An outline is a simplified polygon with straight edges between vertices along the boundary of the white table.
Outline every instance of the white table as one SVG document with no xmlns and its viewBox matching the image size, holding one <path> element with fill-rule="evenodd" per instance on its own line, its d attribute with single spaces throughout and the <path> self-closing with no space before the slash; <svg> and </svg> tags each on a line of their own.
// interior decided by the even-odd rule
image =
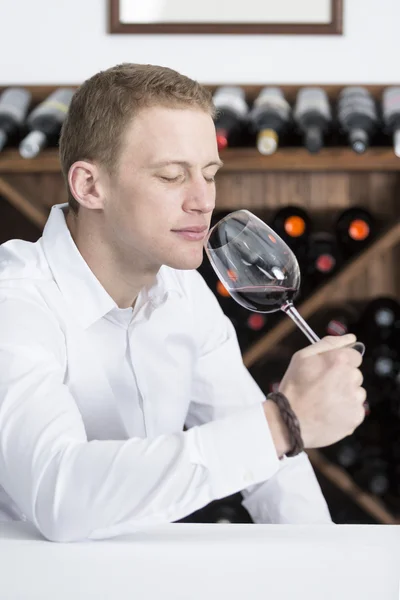
<svg viewBox="0 0 400 600">
<path fill-rule="evenodd" d="M 400 526 L 361 526 L 347 525 L 335 526 L 192 524 L 170 524 L 110 540 L 63 544 L 47 542 L 27 523 L 2 523 L 0 527 L 0 600 L 126 600 L 169 599 L 184 600 L 399 600 L 400 562 Z"/>
</svg>

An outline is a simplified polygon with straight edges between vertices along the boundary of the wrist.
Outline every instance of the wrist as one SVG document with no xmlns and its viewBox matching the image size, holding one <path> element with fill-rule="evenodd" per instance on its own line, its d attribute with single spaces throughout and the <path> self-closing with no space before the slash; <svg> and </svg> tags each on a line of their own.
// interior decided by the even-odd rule
<svg viewBox="0 0 400 600">
<path fill-rule="evenodd" d="M 278 407 L 272 400 L 266 400 L 263 404 L 264 411 L 269 427 L 274 445 L 279 458 L 281 458 L 291 450 L 291 441 L 289 431 L 282 418 L 282 416 Z"/>
</svg>

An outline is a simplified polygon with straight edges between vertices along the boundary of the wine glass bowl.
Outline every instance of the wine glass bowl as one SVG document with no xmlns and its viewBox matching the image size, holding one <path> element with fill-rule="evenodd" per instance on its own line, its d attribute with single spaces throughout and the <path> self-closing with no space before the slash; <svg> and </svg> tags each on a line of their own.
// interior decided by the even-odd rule
<svg viewBox="0 0 400 600">
<path fill-rule="evenodd" d="M 260 219 L 248 211 L 244 209 L 227 215 L 211 229 L 205 243 L 206 253 L 219 278 L 235 300 L 246 308 L 257 312 L 268 313 L 280 310 L 283 305 L 294 300 L 300 288 L 300 270 L 296 257 L 283 240 Z"/>
<path fill-rule="evenodd" d="M 293 303 L 300 289 L 301 278 L 299 266 L 296 256 L 280 236 L 258 217 L 246 209 L 241 209 L 228 214 L 211 228 L 204 242 L 206 254 L 218 277 L 233 298 L 244 307 L 254 312 L 269 313 L 281 310 L 291 318 L 311 342 L 315 343 L 320 339 L 296 310 Z M 360 341 L 353 345 L 362 355 L 366 349 Z"/>
</svg>

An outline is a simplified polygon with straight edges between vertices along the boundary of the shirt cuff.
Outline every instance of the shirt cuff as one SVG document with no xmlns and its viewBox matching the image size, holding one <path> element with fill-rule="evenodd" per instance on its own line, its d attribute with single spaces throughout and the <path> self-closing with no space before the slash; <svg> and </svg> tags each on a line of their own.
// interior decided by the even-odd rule
<svg viewBox="0 0 400 600">
<path fill-rule="evenodd" d="M 258 403 L 253 406 L 241 409 L 228 417 L 207 423 L 201 426 L 190 429 L 192 442 L 189 446 L 191 459 L 195 463 L 202 464 L 209 472 L 211 492 L 215 499 L 225 497 L 238 492 L 248 486 L 262 482 L 273 476 L 279 469 L 280 463 L 263 408 L 263 403 Z"/>
</svg>

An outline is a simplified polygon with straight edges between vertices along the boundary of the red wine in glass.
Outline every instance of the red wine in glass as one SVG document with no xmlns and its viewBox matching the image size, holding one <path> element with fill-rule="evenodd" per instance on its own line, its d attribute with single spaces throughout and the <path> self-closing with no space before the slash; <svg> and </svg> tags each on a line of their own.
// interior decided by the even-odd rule
<svg viewBox="0 0 400 600">
<path fill-rule="evenodd" d="M 278 311 L 282 306 L 288 302 L 292 302 L 299 291 L 294 288 L 277 287 L 267 286 L 247 286 L 236 288 L 229 288 L 228 290 L 232 297 L 241 305 L 250 310 L 262 313 L 267 312 Z"/>
<path fill-rule="evenodd" d="M 281 310 L 291 318 L 312 343 L 321 340 L 294 307 L 293 302 L 300 288 L 300 270 L 296 256 L 283 240 L 264 222 L 248 210 L 242 209 L 228 214 L 211 228 L 204 242 L 205 250 L 211 264 L 220 280 L 237 302 L 248 309 L 256 312 L 269 313 Z M 353 347 L 364 355 L 365 347 L 361 342 L 357 342 Z"/>
</svg>

